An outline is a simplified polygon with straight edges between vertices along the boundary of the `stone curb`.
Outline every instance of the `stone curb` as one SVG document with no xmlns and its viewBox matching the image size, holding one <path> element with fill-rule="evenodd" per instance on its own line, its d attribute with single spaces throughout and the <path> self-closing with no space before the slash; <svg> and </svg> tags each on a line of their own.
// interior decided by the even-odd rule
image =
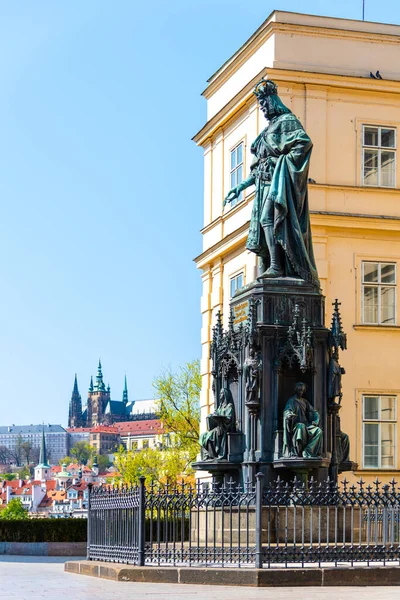
<svg viewBox="0 0 400 600">
<path fill-rule="evenodd" d="M 352 586 L 400 586 L 400 567 L 347 567 L 325 568 L 312 567 L 308 568 L 273 568 L 269 569 L 235 568 L 228 567 L 224 568 L 163 567 L 141 567 L 94 561 L 71 561 L 65 563 L 64 571 L 72 573 L 119 581 L 155 583 L 169 583 L 257 587 Z"/>
<path fill-rule="evenodd" d="M 39 542 L 35 543 L 13 542 L 0 542 L 0 555 L 40 556 L 70 556 L 81 557 L 86 555 L 87 546 L 86 542 Z"/>
</svg>

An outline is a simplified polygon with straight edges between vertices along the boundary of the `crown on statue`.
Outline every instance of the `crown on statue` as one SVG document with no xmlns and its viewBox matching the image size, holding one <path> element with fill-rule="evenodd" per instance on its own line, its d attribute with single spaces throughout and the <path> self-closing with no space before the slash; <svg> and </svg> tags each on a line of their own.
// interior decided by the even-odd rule
<svg viewBox="0 0 400 600">
<path fill-rule="evenodd" d="M 253 92 L 256 96 L 259 99 L 274 95 L 277 95 L 277 85 L 273 81 L 269 80 L 262 79 L 255 87 L 254 92 Z"/>
</svg>

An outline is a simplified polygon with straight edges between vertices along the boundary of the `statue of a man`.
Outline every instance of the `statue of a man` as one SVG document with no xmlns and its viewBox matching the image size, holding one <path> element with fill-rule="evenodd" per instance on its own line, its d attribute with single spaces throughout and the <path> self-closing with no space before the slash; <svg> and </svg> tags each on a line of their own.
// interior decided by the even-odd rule
<svg viewBox="0 0 400 600">
<path fill-rule="evenodd" d="M 245 383 L 245 403 L 254 405 L 259 402 L 259 397 L 260 383 L 262 371 L 262 363 L 259 357 L 256 356 L 256 351 L 254 347 L 250 345 L 249 356 L 244 362 L 243 367 L 243 375 Z"/>
<path fill-rule="evenodd" d="M 200 444 L 202 448 L 202 458 L 205 460 L 220 459 L 226 459 L 228 451 L 227 442 L 227 433 L 236 431 L 236 424 L 235 409 L 232 395 L 229 389 L 223 388 L 220 393 L 219 397 L 220 403 L 215 412 L 207 416 L 207 431 L 200 435 Z"/>
<path fill-rule="evenodd" d="M 320 457 L 322 453 L 322 439 L 323 433 L 319 425 L 319 414 L 308 401 L 303 397 L 306 389 L 306 385 L 300 381 L 295 387 L 295 395 L 288 400 L 285 407 L 283 415 L 283 425 L 284 429 L 283 438 L 283 455 L 289 457 L 298 457 L 311 458 Z"/>
<path fill-rule="evenodd" d="M 313 253 L 309 215 L 307 182 L 312 143 L 299 121 L 282 102 L 277 94 L 277 86 L 273 81 L 263 79 L 256 86 L 254 92 L 258 99 L 262 111 L 269 123 L 252 144 L 251 152 L 254 156 L 250 169 L 250 176 L 230 191 L 224 201 L 224 205 L 238 197 L 241 191 L 254 184 L 255 188 L 255 196 L 246 248 L 259 256 L 261 269 L 263 277 L 273 277 L 292 276 L 300 278 L 320 287 Z"/>
<path fill-rule="evenodd" d="M 345 375 L 345 370 L 341 367 L 338 361 L 338 356 L 336 352 L 333 352 L 331 356 L 329 364 L 328 381 L 328 398 L 333 401 L 334 401 L 336 397 L 339 397 L 339 404 L 342 397 L 342 384 L 341 380 L 344 373 Z"/>
</svg>

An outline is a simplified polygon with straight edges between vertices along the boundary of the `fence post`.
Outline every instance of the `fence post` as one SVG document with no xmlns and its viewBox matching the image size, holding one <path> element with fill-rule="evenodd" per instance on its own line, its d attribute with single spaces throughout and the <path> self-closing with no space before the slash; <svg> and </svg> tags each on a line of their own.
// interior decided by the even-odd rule
<svg viewBox="0 0 400 600">
<path fill-rule="evenodd" d="M 87 560 L 90 560 L 90 552 L 91 532 L 91 516 L 90 512 L 91 506 L 91 494 L 93 485 L 92 483 L 88 483 L 88 507 L 87 528 Z"/>
<path fill-rule="evenodd" d="M 144 566 L 145 562 L 145 477 L 141 475 L 139 486 L 139 504 L 138 527 L 138 566 Z"/>
<path fill-rule="evenodd" d="M 262 549 L 262 502 L 263 482 L 264 474 L 260 472 L 256 474 L 256 514 L 255 525 L 256 547 L 256 554 L 255 567 L 261 569 L 263 564 Z"/>
</svg>

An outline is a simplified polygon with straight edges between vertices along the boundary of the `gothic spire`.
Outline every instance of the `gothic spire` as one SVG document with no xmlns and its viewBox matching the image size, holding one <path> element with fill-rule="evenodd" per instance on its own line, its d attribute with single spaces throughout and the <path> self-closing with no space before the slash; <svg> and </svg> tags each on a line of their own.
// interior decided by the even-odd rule
<svg viewBox="0 0 400 600">
<path fill-rule="evenodd" d="M 106 391 L 105 385 L 103 379 L 102 369 L 101 360 L 99 359 L 97 374 L 96 379 L 95 390 L 98 391 Z"/>
<path fill-rule="evenodd" d="M 341 303 L 336 299 L 332 304 L 334 308 L 334 311 L 332 316 L 331 331 L 331 344 L 335 349 L 336 353 L 340 347 L 344 351 L 347 347 L 347 337 L 343 329 L 340 311 L 340 307 Z"/>
<path fill-rule="evenodd" d="M 128 402 L 128 396 L 127 381 L 126 374 L 125 376 L 124 383 L 124 387 L 122 400 L 126 405 Z"/>
<path fill-rule="evenodd" d="M 89 393 L 93 392 L 94 388 L 93 383 L 93 376 L 91 376 L 89 388 Z"/>
<path fill-rule="evenodd" d="M 50 467 L 47 462 L 46 444 L 45 439 L 44 426 L 43 424 L 42 431 L 42 437 L 40 451 L 39 461 L 39 465 L 38 466 L 46 467 L 50 468 Z"/>
<path fill-rule="evenodd" d="M 78 385 L 77 380 L 77 374 L 75 374 L 74 384 L 73 391 L 73 396 L 75 395 L 79 395 Z"/>
<path fill-rule="evenodd" d="M 73 390 L 70 402 L 69 411 L 69 418 L 68 423 L 69 427 L 80 427 L 82 424 L 82 405 L 81 396 L 79 392 L 77 379 L 77 375 L 75 374 Z"/>
</svg>

